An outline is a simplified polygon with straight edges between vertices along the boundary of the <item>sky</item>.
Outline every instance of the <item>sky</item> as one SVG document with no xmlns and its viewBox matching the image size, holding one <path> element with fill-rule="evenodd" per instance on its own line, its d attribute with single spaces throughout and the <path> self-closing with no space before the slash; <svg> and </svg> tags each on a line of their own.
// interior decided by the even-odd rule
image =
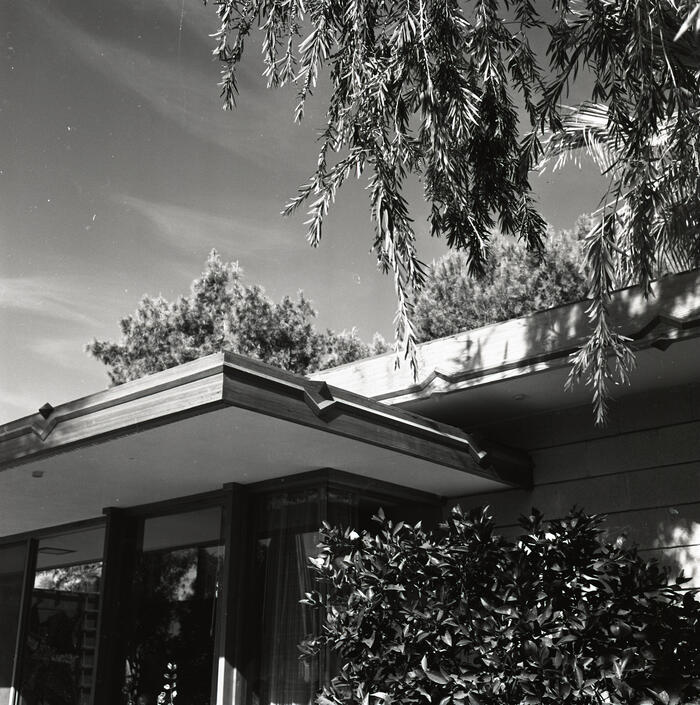
<svg viewBox="0 0 700 705">
<path fill-rule="evenodd" d="M 1 0 L 0 11 L 0 424 L 33 412 L 46 402 L 55 405 L 104 389 L 108 383 L 104 367 L 85 353 L 84 345 L 93 339 L 118 339 L 120 319 L 133 311 L 144 293 L 172 298 L 187 292 L 191 281 L 202 272 L 209 251 L 215 247 L 226 260 L 238 260 L 249 283 L 261 284 L 274 299 L 303 290 L 318 311 L 318 325 L 339 330 L 354 328 L 368 341 L 377 330 L 390 339 L 395 303 L 390 279 L 379 272 L 370 249 L 373 235 L 364 181 L 346 186 L 326 223 L 323 243 L 315 250 L 306 243 L 303 214 L 284 219 L 279 211 L 315 168 L 318 132 L 323 126 L 323 90 L 310 105 L 302 126 L 293 124 L 295 89 L 266 90 L 262 62 L 254 47 L 239 76 L 240 97 L 235 111 L 222 111 L 218 88 L 219 66 L 211 52 L 218 21 L 213 8 L 195 0 Z M 594 210 L 599 200 L 600 182 L 592 168 L 535 176 L 533 183 L 544 217 L 554 228 L 572 228 L 578 214 Z M 426 210 L 417 191 L 410 194 L 422 261 L 429 262 L 446 251 L 443 243 L 427 236 Z"/>
</svg>

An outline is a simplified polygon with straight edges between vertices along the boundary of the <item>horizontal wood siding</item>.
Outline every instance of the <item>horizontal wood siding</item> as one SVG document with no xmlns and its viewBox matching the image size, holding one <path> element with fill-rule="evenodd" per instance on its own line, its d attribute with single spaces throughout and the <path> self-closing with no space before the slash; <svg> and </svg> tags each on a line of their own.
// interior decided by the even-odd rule
<svg viewBox="0 0 700 705">
<path fill-rule="evenodd" d="M 589 407 L 480 430 L 487 435 L 499 439 L 507 436 L 511 443 L 529 449 L 534 462 L 533 489 L 518 489 L 461 498 L 455 502 L 465 508 L 489 504 L 501 533 L 512 535 L 518 532 L 517 518 L 535 506 L 548 517 L 561 517 L 575 505 L 589 512 L 607 514 L 606 528 L 611 538 L 623 536 L 637 545 L 643 554 L 658 559 L 676 573 L 681 569 L 693 578 L 693 585 L 700 587 L 700 405 L 700 387 L 696 385 L 665 391 L 654 396 L 632 398 L 616 409 L 612 424 L 602 431 L 592 428 Z"/>
</svg>

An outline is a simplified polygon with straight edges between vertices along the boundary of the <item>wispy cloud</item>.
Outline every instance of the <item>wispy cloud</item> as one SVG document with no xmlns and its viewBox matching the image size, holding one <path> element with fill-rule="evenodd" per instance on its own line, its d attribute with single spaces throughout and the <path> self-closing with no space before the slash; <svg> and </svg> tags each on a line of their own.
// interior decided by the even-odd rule
<svg viewBox="0 0 700 705">
<path fill-rule="evenodd" d="M 213 41 L 209 36 L 218 25 L 218 20 L 216 16 L 215 7 L 212 3 L 194 2 L 190 0 L 128 0 L 131 7 L 138 6 L 146 10 L 151 10 L 155 7 L 171 14 L 180 27 L 187 25 L 193 28 L 206 44 L 208 48 L 213 49 Z"/>
<path fill-rule="evenodd" d="M 151 201 L 125 194 L 113 195 L 113 200 L 137 212 L 151 223 L 155 234 L 170 245 L 184 252 L 192 254 L 193 250 L 216 249 L 230 249 L 235 257 L 244 259 L 248 257 L 265 256 L 274 251 L 300 249 L 300 242 L 281 227 L 277 228 L 258 222 L 251 217 L 241 216 L 236 217 L 213 214 L 203 210 L 169 203 Z"/>
<path fill-rule="evenodd" d="M 31 277 L 0 277 L 0 309 L 11 310 L 42 316 L 55 320 L 83 324 L 98 328 L 102 323 L 97 317 L 100 307 L 99 302 L 93 297 L 85 297 L 86 289 L 85 285 L 63 279 L 57 279 L 44 276 L 35 276 Z"/>
<path fill-rule="evenodd" d="M 33 366 L 15 362 L 11 368 L 3 362 L 3 372 L 8 373 L 0 377 L 0 425 L 35 412 L 42 405 L 47 401 L 54 405 L 92 393 L 106 386 L 106 375 L 97 361 L 90 361 L 85 353 L 79 340 L 66 339 L 44 339 L 40 350 L 36 349 L 41 341 L 29 346 L 24 357 L 33 361 L 42 360 L 44 364 Z"/>
<path fill-rule="evenodd" d="M 4 389 L 0 389 L 0 424 L 6 423 L 33 413 L 43 402 L 37 402 L 38 397 L 36 393 L 23 391 L 15 393 Z"/>
<path fill-rule="evenodd" d="M 51 337 L 37 338 L 28 344 L 28 349 L 39 356 L 50 359 L 53 364 L 57 364 L 66 369 L 75 370 L 83 370 L 89 357 L 84 348 L 86 342 L 81 335 L 61 338 Z"/>
<path fill-rule="evenodd" d="M 174 60 L 167 60 L 146 54 L 130 46 L 92 35 L 56 11 L 35 11 L 36 17 L 47 24 L 51 33 L 63 46 L 67 46 L 87 64 L 112 80 L 136 93 L 144 103 L 162 117 L 174 122 L 191 135 L 248 160 L 259 161 L 262 148 L 268 155 L 271 148 L 269 142 L 262 147 L 251 138 L 267 120 L 270 104 L 257 98 L 254 91 L 247 92 L 245 104 L 236 116 L 223 111 L 216 86 L 217 70 L 213 64 L 210 72 L 193 70 Z M 283 141 L 283 137 L 270 130 L 270 139 Z"/>
</svg>

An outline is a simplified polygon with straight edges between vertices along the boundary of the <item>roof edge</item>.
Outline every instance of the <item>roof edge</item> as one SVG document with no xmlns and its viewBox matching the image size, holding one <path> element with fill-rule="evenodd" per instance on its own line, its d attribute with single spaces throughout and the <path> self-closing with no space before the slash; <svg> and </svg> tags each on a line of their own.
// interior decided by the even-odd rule
<svg viewBox="0 0 700 705">
<path fill-rule="evenodd" d="M 48 455 L 67 451 L 78 445 L 93 444 L 226 406 L 233 406 L 336 433 L 419 457 L 430 457 L 430 449 L 438 450 L 442 460 L 432 461 L 505 484 L 520 485 L 530 482 L 530 462 L 525 456 L 515 465 L 507 463 L 498 469 L 498 460 L 463 431 L 359 395 L 290 373 L 234 353 L 221 352 L 52 408 L 45 418 L 41 411 L 0 427 L 0 470 Z M 424 443 L 415 453 L 411 446 L 412 439 Z M 394 441 L 384 441 L 380 431 L 394 437 Z M 282 404 L 283 399 L 293 399 L 293 406 Z M 356 420 L 364 421 L 365 427 L 358 427 Z"/>
<path fill-rule="evenodd" d="M 417 349 L 418 373 L 415 379 L 407 366 L 394 370 L 395 355 L 384 355 L 316 373 L 311 377 L 393 405 L 429 397 L 434 394 L 448 392 L 567 365 L 570 356 L 584 341 L 589 332 L 588 311 L 590 301 L 584 300 L 420 344 Z M 634 349 L 641 350 L 652 347 L 664 350 L 676 342 L 700 335 L 700 269 L 667 276 L 653 283 L 651 296 L 647 299 L 639 285 L 615 292 L 608 309 L 614 329 L 629 338 Z"/>
</svg>

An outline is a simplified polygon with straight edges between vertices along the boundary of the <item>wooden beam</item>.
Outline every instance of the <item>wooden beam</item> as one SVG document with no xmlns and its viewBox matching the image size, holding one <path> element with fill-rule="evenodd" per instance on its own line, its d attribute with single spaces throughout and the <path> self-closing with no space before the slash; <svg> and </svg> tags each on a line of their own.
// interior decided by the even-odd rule
<svg viewBox="0 0 700 705">
<path fill-rule="evenodd" d="M 465 432 L 337 388 L 330 387 L 238 355 L 222 353 L 132 383 L 56 408 L 47 420 L 53 424 L 48 432 L 38 434 L 23 421 L 4 427 L 0 434 L 0 470 L 79 446 L 116 438 L 212 411 L 231 405 L 373 445 L 501 483 L 519 485 L 527 482 L 527 477 L 519 478 L 517 469 L 501 471 L 471 437 Z M 521 470 L 527 475 L 529 465 L 525 460 Z"/>
<path fill-rule="evenodd" d="M 246 488 L 234 483 L 226 484 L 227 499 L 224 510 L 224 540 L 225 544 L 224 567 L 224 579 L 217 612 L 217 627 L 215 656 L 218 660 L 213 669 L 216 682 L 216 705 L 245 705 L 247 698 L 247 690 L 252 675 L 248 672 L 253 662 L 250 645 L 250 626 L 255 631 L 260 625 L 248 625 L 248 615 L 252 597 L 249 593 L 251 589 L 252 564 L 254 553 L 254 537 L 249 509 L 250 501 Z"/>
<path fill-rule="evenodd" d="M 459 429 L 441 424 L 408 412 L 387 407 L 382 404 L 336 388 L 329 388 L 336 402 L 334 415 L 319 415 L 304 401 L 306 386 L 294 378 L 288 383 L 267 379 L 263 383 L 245 367 L 232 364 L 225 367 L 224 401 L 231 405 L 349 438 L 458 470 L 510 486 L 524 486 L 531 482 L 531 464 L 527 455 L 513 450 L 507 467 L 497 469 L 486 451 L 480 448 L 474 439 Z"/>
<path fill-rule="evenodd" d="M 98 619 L 98 636 L 95 671 L 95 678 L 92 702 L 96 705 L 119 705 L 122 701 L 122 690 L 124 675 L 124 661 L 126 654 L 126 635 L 125 630 L 127 606 L 131 595 L 131 583 L 137 546 L 136 523 L 128 517 L 126 510 L 114 508 L 104 509 L 106 519 L 105 545 L 103 559 L 102 586 Z"/>
</svg>

